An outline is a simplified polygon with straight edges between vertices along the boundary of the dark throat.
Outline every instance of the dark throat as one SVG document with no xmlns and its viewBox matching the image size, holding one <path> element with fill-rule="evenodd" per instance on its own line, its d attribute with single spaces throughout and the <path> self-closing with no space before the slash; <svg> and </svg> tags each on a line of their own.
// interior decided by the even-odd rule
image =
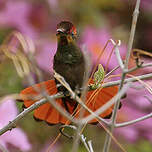
<svg viewBox="0 0 152 152">
<path fill-rule="evenodd" d="M 68 45 L 68 41 L 66 36 L 61 36 L 60 39 L 60 43 L 58 43 L 62 46 Z"/>
</svg>

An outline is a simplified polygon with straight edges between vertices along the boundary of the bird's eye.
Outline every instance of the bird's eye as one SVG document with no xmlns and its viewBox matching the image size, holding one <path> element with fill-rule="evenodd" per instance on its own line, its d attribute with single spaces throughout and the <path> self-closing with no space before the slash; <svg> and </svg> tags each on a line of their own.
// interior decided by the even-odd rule
<svg viewBox="0 0 152 152">
<path fill-rule="evenodd" d="M 74 36 L 74 32 L 72 30 L 71 35 Z"/>
</svg>

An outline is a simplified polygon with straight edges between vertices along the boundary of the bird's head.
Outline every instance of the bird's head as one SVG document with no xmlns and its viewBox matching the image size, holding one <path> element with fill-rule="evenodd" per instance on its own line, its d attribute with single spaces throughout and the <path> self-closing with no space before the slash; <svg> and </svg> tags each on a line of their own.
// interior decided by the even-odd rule
<svg viewBox="0 0 152 152">
<path fill-rule="evenodd" d="M 57 23 L 57 28 L 56 32 L 58 33 L 56 33 L 58 41 L 62 43 L 62 44 L 66 44 L 74 42 L 77 37 L 77 32 L 75 27 L 71 22 L 67 21 L 64 21 L 60 22 L 58 25 Z"/>
</svg>

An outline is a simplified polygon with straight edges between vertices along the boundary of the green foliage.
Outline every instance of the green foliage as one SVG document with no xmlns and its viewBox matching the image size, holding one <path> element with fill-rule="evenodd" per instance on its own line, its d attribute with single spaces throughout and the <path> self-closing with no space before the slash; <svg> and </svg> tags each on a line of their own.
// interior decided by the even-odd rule
<svg viewBox="0 0 152 152">
<path fill-rule="evenodd" d="M 103 66 L 100 64 L 99 63 L 97 71 L 95 72 L 93 77 L 94 79 L 93 78 L 94 84 L 93 83 L 90 87 L 93 89 L 94 89 L 98 88 L 104 79 L 105 73 Z"/>
<path fill-rule="evenodd" d="M 6 95 L 14 93 L 18 93 L 22 88 L 21 85 L 21 80 L 17 74 L 15 69 L 11 61 L 10 60 L 6 60 L 0 63 L 0 96 Z"/>
<path fill-rule="evenodd" d="M 128 145 L 128 149 L 127 147 L 128 151 L 129 152 L 151 152 L 152 148 L 152 146 L 150 142 L 151 141 L 142 140 L 140 141 L 136 144 L 132 144 Z"/>
<path fill-rule="evenodd" d="M 13 29 L 9 28 L 4 29 L 6 28 L 2 29 L 0 27 L 0 44 L 2 44 L 3 40 L 7 37 L 9 33 L 11 33 L 12 30 Z"/>
</svg>

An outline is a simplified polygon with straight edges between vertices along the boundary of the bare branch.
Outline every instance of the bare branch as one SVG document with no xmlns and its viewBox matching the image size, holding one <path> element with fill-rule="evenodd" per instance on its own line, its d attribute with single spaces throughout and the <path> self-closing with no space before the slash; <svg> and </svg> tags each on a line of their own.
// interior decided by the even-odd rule
<svg viewBox="0 0 152 152">
<path fill-rule="evenodd" d="M 88 144 L 86 141 L 86 137 L 82 134 L 79 132 L 78 135 L 81 141 L 84 145 L 87 151 L 90 152 L 94 152 L 93 149 L 91 141 L 88 141 Z M 71 139 L 74 139 L 75 142 L 75 140 L 74 136 L 69 135 L 63 131 L 65 128 L 70 128 L 76 131 L 77 132 L 78 132 L 77 129 L 79 129 L 75 126 L 71 125 L 62 125 L 60 128 L 60 130 L 61 134 L 62 134 L 67 137 Z"/>
<path fill-rule="evenodd" d="M 76 123 L 80 123 L 78 121 L 74 119 L 75 118 L 71 116 L 67 111 L 63 109 L 64 108 L 60 106 L 60 105 L 55 102 L 55 98 L 52 99 L 52 97 L 48 95 L 44 95 L 46 94 L 42 95 L 47 99 L 45 100 L 48 100 L 51 105 L 64 116 L 69 120 L 72 122 Z"/>
<path fill-rule="evenodd" d="M 82 119 L 81 121 L 82 123 L 86 123 L 90 121 L 95 118 L 98 118 L 100 120 L 97 116 L 99 116 L 101 114 L 114 104 L 115 104 L 115 102 L 123 96 L 126 92 L 130 85 L 130 83 L 129 83 L 124 87 L 122 88 L 120 92 L 116 95 L 109 101 L 93 113 L 94 114 L 90 113 L 92 114 L 88 116 L 87 117 Z"/>
<path fill-rule="evenodd" d="M 139 66 L 137 66 L 125 71 L 127 73 L 129 73 L 141 68 L 149 67 L 152 66 L 152 63 L 146 63 L 148 64 L 143 64 Z"/>
<path fill-rule="evenodd" d="M 45 99 L 43 99 L 39 101 L 32 105 L 28 108 L 26 109 L 15 118 L 12 122 L 13 123 L 10 123 L 4 127 L 5 128 L 0 129 L 0 135 L 1 135 L 7 131 L 13 128 L 14 124 L 16 124 L 18 120 L 19 120 L 25 116 L 27 114 L 37 108 L 41 105 L 47 102 L 47 100 Z M 137 81 L 137 79 L 141 79 L 141 80 L 145 79 L 152 78 L 152 74 L 151 73 L 149 74 L 138 76 L 134 78 L 130 78 L 125 80 L 124 83 Z M 102 87 L 107 87 L 111 86 L 118 85 L 120 84 L 120 80 L 117 81 L 109 82 L 102 85 Z M 63 97 L 61 94 L 57 94 L 53 96 L 48 97 L 54 99 L 58 98 Z M 101 118 L 102 117 L 94 116 L 96 117 L 105 124 L 108 125 L 108 122 Z M 92 110 L 91 112 L 89 108 L 89 111 L 92 115 L 93 111 Z"/>
<path fill-rule="evenodd" d="M 0 144 L 0 151 L 3 152 L 9 152 L 4 146 Z"/>
<path fill-rule="evenodd" d="M 133 82 L 140 80 L 138 79 L 142 80 L 151 79 L 152 77 L 152 73 L 147 74 L 138 76 L 136 76 L 133 78 L 129 78 L 124 80 L 124 83 Z M 103 88 L 117 85 L 120 85 L 121 81 L 122 80 L 118 80 L 116 81 L 109 82 L 102 84 L 102 86 Z"/>
<path fill-rule="evenodd" d="M 84 54 L 85 66 L 85 72 L 82 88 L 84 89 L 81 92 L 81 99 L 85 104 L 86 99 L 86 95 L 88 88 L 87 86 L 89 78 L 89 74 L 90 68 L 91 66 L 89 60 L 90 62 L 90 59 L 88 55 L 86 54 Z M 83 137 L 84 137 L 81 133 L 81 132 L 83 128 L 83 126 L 84 128 L 86 124 L 79 124 L 81 123 L 77 124 L 77 129 L 75 133 L 75 137 L 74 135 L 75 140 L 74 140 L 72 148 L 72 152 L 76 152 L 78 151 L 79 143 L 80 138 L 82 142 L 83 142 L 85 146 L 88 151 L 89 152 L 90 152 L 90 151 L 88 146 Z M 83 118 L 85 111 L 85 110 L 83 107 L 80 111 L 79 115 L 79 119 Z M 86 48 L 84 45 L 83 49 L 86 50 Z M 83 51 L 86 52 L 88 51 Z"/>
<path fill-rule="evenodd" d="M 0 135 L 1 135 L 7 131 L 10 130 L 15 127 L 16 123 L 26 115 L 30 112 L 37 108 L 43 104 L 47 102 L 47 100 L 45 99 L 41 99 L 40 101 L 36 102 L 32 105 L 19 114 L 15 119 L 9 122 L 9 124 L 8 124 L 1 129 L 0 130 Z M 63 97 L 63 95 L 59 93 L 58 94 L 50 96 L 50 99 L 55 99 Z"/>
<path fill-rule="evenodd" d="M 118 47 L 120 46 L 116 45 L 115 48 L 115 52 L 117 59 L 118 62 L 120 66 L 121 70 L 124 70 L 124 65 L 122 60 L 120 54 Z"/>
<path fill-rule="evenodd" d="M 152 100 L 149 96 L 145 95 L 144 96 L 152 105 Z"/>
<path fill-rule="evenodd" d="M 134 37 L 136 28 L 137 21 L 139 13 L 140 1 L 141 0 L 137 0 L 136 3 L 135 9 L 133 15 L 132 23 L 130 35 L 128 45 L 128 51 L 126 55 L 125 66 L 126 69 L 128 69 L 128 64 L 130 56 L 132 49 Z"/>
<path fill-rule="evenodd" d="M 119 69 L 120 66 L 118 65 L 117 67 L 113 68 L 110 72 L 105 75 L 105 78 L 112 74 L 112 73 L 118 69 Z"/>
<path fill-rule="evenodd" d="M 84 104 L 86 103 L 82 103 L 84 102 L 77 96 L 75 92 L 73 92 L 69 85 L 67 83 L 61 75 L 57 73 L 55 73 L 55 77 L 65 88 L 66 86 L 66 90 L 67 88 L 71 95 L 71 99 L 72 98 L 77 101 L 80 105 L 90 113 L 95 116 L 93 117 L 95 118 L 96 117 L 97 118 L 102 122 L 107 125 L 108 125 L 108 122 L 103 119 L 97 115 L 95 115 L 95 113 Z"/>
<path fill-rule="evenodd" d="M 117 128 L 120 127 L 124 127 L 130 125 L 144 120 L 152 117 L 152 113 L 148 114 L 142 117 L 138 118 L 137 119 L 126 122 L 122 123 L 115 124 L 116 129 Z"/>
<path fill-rule="evenodd" d="M 128 64 L 132 48 L 135 32 L 137 20 L 139 12 L 140 0 L 137 0 L 134 12 L 133 15 L 134 13 L 133 17 L 131 30 L 128 46 L 128 51 L 126 57 L 124 69 L 122 66 L 123 69 L 122 70 L 121 83 L 120 81 L 119 92 L 123 87 L 126 75 L 125 71 L 124 73 L 125 69 L 128 69 Z M 112 115 L 112 119 L 111 117 L 112 122 L 110 127 L 110 131 L 112 134 L 114 127 L 117 115 L 117 111 L 119 107 L 120 103 L 120 99 L 118 100 L 117 101 L 114 107 L 114 109 Z M 109 150 L 111 142 L 111 136 L 108 134 L 107 134 L 103 150 L 103 152 L 109 152 Z M 119 60 L 118 61 L 119 63 Z"/>
</svg>

